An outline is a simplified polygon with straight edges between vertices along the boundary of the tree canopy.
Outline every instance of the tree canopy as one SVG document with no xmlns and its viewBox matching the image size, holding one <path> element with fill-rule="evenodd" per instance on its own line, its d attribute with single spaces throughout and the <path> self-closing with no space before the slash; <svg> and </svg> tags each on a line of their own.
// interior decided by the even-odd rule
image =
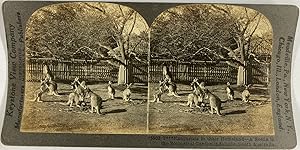
<svg viewBox="0 0 300 150">
<path fill-rule="evenodd" d="M 158 16 L 151 27 L 151 54 L 152 58 L 159 57 L 169 58 L 179 60 L 189 60 L 193 59 L 204 60 L 225 60 L 232 65 L 236 66 L 243 65 L 244 61 L 249 57 L 258 55 L 263 53 L 270 55 L 272 48 L 272 29 L 270 24 L 265 16 L 255 10 L 243 7 L 226 5 L 198 4 L 193 4 L 189 5 L 183 5 L 168 9 Z"/>
<path fill-rule="evenodd" d="M 87 2 L 85 3 L 77 2 L 75 3 L 66 3 L 47 6 L 40 9 L 35 12 L 28 21 L 26 31 L 26 49 L 27 57 L 43 57 L 65 59 L 80 57 L 79 55 L 86 55 L 81 58 L 104 58 L 111 57 L 122 62 L 128 55 L 133 54 L 137 57 L 146 54 L 148 51 L 148 26 L 144 19 L 137 12 L 130 8 L 116 4 L 105 3 Z"/>
</svg>

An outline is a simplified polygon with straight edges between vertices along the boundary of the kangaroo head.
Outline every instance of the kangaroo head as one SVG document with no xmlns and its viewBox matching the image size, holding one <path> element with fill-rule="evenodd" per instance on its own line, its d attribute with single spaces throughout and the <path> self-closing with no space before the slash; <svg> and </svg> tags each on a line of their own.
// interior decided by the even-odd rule
<svg viewBox="0 0 300 150">
<path fill-rule="evenodd" d="M 230 86 L 231 85 L 230 82 L 227 82 L 227 86 Z"/>
<path fill-rule="evenodd" d="M 72 83 L 71 81 L 71 86 L 75 86 L 75 88 L 77 88 L 79 84 L 75 79 Z"/>
<path fill-rule="evenodd" d="M 245 90 L 247 90 L 253 85 L 249 84 L 247 85 L 245 85 Z"/>
<path fill-rule="evenodd" d="M 205 82 L 201 82 L 199 85 L 199 86 L 201 89 L 205 89 Z"/>
<path fill-rule="evenodd" d="M 160 86 L 164 85 L 164 81 L 159 81 L 159 86 Z"/>
<path fill-rule="evenodd" d="M 74 81 L 79 81 L 79 77 L 75 77 Z"/>
<path fill-rule="evenodd" d="M 107 83 L 110 85 L 113 83 L 110 81 Z"/>
<path fill-rule="evenodd" d="M 44 81 L 42 80 L 40 80 L 40 85 L 43 85 L 44 83 Z"/>
<path fill-rule="evenodd" d="M 193 82 L 198 82 L 198 80 L 199 79 L 195 78 L 194 77 Z"/>
<path fill-rule="evenodd" d="M 128 84 L 126 84 L 126 88 L 129 89 L 131 87 L 132 83 Z"/>
</svg>

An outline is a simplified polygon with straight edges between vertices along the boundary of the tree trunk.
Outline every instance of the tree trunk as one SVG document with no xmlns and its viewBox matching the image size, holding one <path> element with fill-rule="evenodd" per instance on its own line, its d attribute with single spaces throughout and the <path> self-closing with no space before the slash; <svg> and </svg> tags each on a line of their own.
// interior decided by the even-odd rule
<svg viewBox="0 0 300 150">
<path fill-rule="evenodd" d="M 128 60 L 126 60 L 124 61 L 126 66 L 122 65 L 122 63 L 119 67 L 118 80 L 118 85 L 126 84 L 131 82 L 131 74 L 132 74 L 129 67 L 130 67 L 129 62 L 128 64 Z"/>
<path fill-rule="evenodd" d="M 244 85 L 245 81 L 245 70 L 243 66 L 239 66 L 238 70 L 237 79 L 237 85 L 239 86 Z"/>
<path fill-rule="evenodd" d="M 126 84 L 127 80 L 126 75 L 127 77 L 126 73 L 127 75 L 126 67 L 124 65 L 120 65 L 119 67 L 118 80 L 118 85 Z"/>
</svg>

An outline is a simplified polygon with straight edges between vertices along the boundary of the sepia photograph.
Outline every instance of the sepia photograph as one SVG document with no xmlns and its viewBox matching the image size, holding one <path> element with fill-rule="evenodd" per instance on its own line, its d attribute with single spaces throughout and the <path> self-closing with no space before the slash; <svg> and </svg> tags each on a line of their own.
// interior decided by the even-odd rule
<svg viewBox="0 0 300 150">
<path fill-rule="evenodd" d="M 149 68 L 150 76 L 150 94 L 149 133 L 154 134 L 193 135 L 274 135 L 274 127 L 272 113 L 272 100 L 270 94 L 270 74 L 272 46 L 272 26 L 266 17 L 258 11 L 245 7 L 229 5 L 205 4 L 189 4 L 187 5 L 181 5 L 166 10 L 159 15 L 152 24 L 150 28 L 150 64 Z"/>
<path fill-rule="evenodd" d="M 117 1 L 113 2 L 57 1 L 7 1 L 2 4 L 3 14 L 4 44 L 3 65 L 3 104 L 1 142 L 3 146 L 86 147 L 152 148 L 259 149 L 293 149 L 297 144 L 295 110 L 294 58 L 296 47 L 299 12 L 298 5 L 287 5 L 271 3 L 227 2 L 222 3 L 182 2 L 149 2 Z"/>
<path fill-rule="evenodd" d="M 240 6 L 209 4 L 198 4 L 180 5 L 163 11 L 150 26 L 138 12 L 128 7 L 117 4 L 93 2 L 72 2 L 52 5 L 40 8 L 33 13 L 27 23 L 25 36 L 26 70 L 25 102 L 21 125 L 21 132 L 63 133 L 122 134 L 145 134 L 204 135 L 274 135 L 274 130 L 270 89 L 271 59 L 273 36 L 271 24 L 265 16 L 256 10 Z"/>
<path fill-rule="evenodd" d="M 131 8 L 116 4 L 109 3 L 89 2 L 73 2 L 50 5 L 40 8 L 33 13 L 27 23 L 25 33 L 26 71 L 25 99 L 21 125 L 21 132 L 58 133 L 125 134 L 140 134 L 146 132 L 147 122 L 147 96 L 148 90 L 147 57 L 149 49 L 148 25 L 140 14 Z"/>
</svg>

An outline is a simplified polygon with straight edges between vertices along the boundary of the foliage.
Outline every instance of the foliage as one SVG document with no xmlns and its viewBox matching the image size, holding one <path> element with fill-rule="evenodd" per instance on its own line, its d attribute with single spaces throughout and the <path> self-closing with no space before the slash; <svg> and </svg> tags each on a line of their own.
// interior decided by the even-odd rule
<svg viewBox="0 0 300 150">
<path fill-rule="evenodd" d="M 51 5 L 38 10 L 32 15 L 27 24 L 26 35 L 26 52 L 29 57 L 41 57 L 65 59 L 77 58 L 81 56 L 86 59 L 93 59 L 111 57 L 122 62 L 132 51 L 138 55 L 145 54 L 148 52 L 147 47 L 143 46 L 148 44 L 147 35 L 148 26 L 142 17 L 135 11 L 127 7 L 115 4 L 103 3 L 79 3 L 68 3 Z"/>
<path fill-rule="evenodd" d="M 151 55 L 153 58 L 158 57 L 172 58 L 178 60 L 188 60 L 192 59 L 203 60 L 225 60 L 230 64 L 237 67 L 238 66 L 243 65 L 250 55 L 264 53 L 270 54 L 272 49 L 272 29 L 266 17 L 254 10 L 242 7 L 223 5 L 202 5 L 194 4 L 192 5 L 184 5 L 169 9 L 162 13 L 151 26 Z"/>
</svg>

